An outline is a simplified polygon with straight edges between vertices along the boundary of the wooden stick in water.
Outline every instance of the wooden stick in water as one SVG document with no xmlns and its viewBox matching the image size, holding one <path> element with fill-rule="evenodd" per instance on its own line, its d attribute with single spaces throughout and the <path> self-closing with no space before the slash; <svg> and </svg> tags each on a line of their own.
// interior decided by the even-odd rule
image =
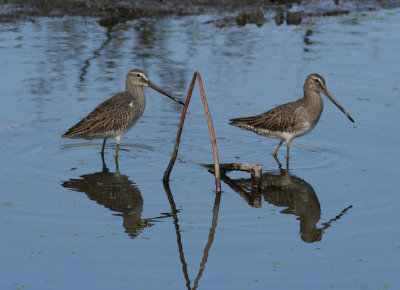
<svg viewBox="0 0 400 290">
<path fill-rule="evenodd" d="M 195 83 L 197 78 L 200 90 L 200 92 L 203 103 L 209 129 L 213 152 L 214 158 L 215 180 L 216 186 L 216 190 L 219 194 L 221 192 L 220 171 L 219 163 L 218 152 L 214 130 L 211 117 L 204 90 L 200 74 L 196 71 L 193 76 L 187 95 L 185 105 L 183 109 L 179 126 L 175 142 L 174 150 L 171 156 L 169 164 L 164 173 L 163 181 L 169 181 L 169 177 L 177 157 L 182 130 L 187 111 L 188 105 L 189 105 Z"/>
</svg>

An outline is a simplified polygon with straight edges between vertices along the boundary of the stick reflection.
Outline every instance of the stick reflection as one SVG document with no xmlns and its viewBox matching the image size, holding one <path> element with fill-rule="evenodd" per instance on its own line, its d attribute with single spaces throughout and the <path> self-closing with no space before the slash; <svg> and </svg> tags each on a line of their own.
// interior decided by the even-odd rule
<svg viewBox="0 0 400 290">
<path fill-rule="evenodd" d="M 182 270 L 186 281 L 186 285 L 187 289 L 196 289 L 198 288 L 199 281 L 203 274 L 208 257 L 210 249 L 214 240 L 215 230 L 217 226 L 218 215 L 219 211 L 221 196 L 221 192 L 217 192 L 214 203 L 212 222 L 210 229 L 210 231 L 206 245 L 204 249 L 203 256 L 200 266 L 199 271 L 196 277 L 194 282 L 194 286 L 191 288 L 190 280 L 184 255 L 182 242 L 181 233 L 178 222 L 178 217 L 177 215 L 178 211 L 175 204 L 168 182 L 164 180 L 164 188 L 171 206 L 171 209 L 174 221 L 175 231 L 176 231 L 178 248 L 182 265 Z"/>
</svg>

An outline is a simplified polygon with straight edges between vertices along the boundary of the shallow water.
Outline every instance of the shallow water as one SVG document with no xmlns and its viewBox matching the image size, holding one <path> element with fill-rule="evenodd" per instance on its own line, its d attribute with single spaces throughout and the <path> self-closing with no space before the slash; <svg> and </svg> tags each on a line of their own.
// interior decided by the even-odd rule
<svg viewBox="0 0 400 290">
<path fill-rule="evenodd" d="M 0 289 L 182 289 L 197 286 L 202 289 L 373 289 L 400 288 L 400 219 L 396 179 L 400 172 L 399 141 L 400 107 L 399 58 L 400 34 L 400 10 L 384 11 L 335 17 L 307 19 L 299 26 L 277 26 L 270 21 L 260 28 L 254 26 L 218 28 L 206 23 L 212 16 L 191 17 L 182 19 L 140 20 L 119 25 L 109 32 L 88 18 L 43 19 L 35 23 L 0 26 L 0 66 L 2 86 L 0 123 L 1 161 L 0 221 L 2 229 L 0 255 Z M 178 159 L 172 172 L 169 188 L 164 188 L 161 179 L 170 157 L 180 116 L 181 106 L 147 88 L 147 107 L 141 120 L 123 137 L 117 171 L 113 156 L 115 145 L 110 139 L 106 151 L 104 168 L 100 157 L 101 141 L 63 140 L 60 135 L 103 100 L 124 88 L 126 72 L 135 67 L 145 70 L 154 83 L 184 100 L 194 70 L 201 73 L 216 132 L 221 162 L 261 163 L 264 168 L 262 188 L 258 193 L 250 187 L 247 173 L 230 173 L 222 179 L 223 195 L 215 194 L 214 176 L 198 163 L 212 163 L 211 145 L 197 86 L 185 122 Z M 278 142 L 228 125 L 228 118 L 258 114 L 274 106 L 300 97 L 306 75 L 317 72 L 324 76 L 329 90 L 356 121 L 354 125 L 324 97 L 325 107 L 320 122 L 310 134 L 294 140 L 291 149 L 290 171 L 280 170 L 270 154 Z M 282 146 L 279 156 L 283 165 L 285 150 Z"/>
</svg>

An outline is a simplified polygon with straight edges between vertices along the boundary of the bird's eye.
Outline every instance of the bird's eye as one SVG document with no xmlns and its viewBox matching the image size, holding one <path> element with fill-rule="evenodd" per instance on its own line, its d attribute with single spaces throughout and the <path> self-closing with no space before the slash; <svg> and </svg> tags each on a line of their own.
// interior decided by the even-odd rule
<svg viewBox="0 0 400 290">
<path fill-rule="evenodd" d="M 139 78 L 142 76 L 138 73 L 136 76 Z"/>
<path fill-rule="evenodd" d="M 315 79 L 315 82 L 318 83 L 320 82 L 319 79 Z"/>
</svg>

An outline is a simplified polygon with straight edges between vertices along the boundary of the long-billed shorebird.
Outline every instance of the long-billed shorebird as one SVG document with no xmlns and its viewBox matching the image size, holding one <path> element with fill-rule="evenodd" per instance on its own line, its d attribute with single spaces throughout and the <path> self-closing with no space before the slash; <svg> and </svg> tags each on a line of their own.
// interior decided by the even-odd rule
<svg viewBox="0 0 400 290">
<path fill-rule="evenodd" d="M 146 101 L 143 87 L 147 86 L 163 94 L 177 102 L 184 105 L 182 101 L 172 96 L 152 83 L 149 79 L 145 72 L 137 69 L 133 69 L 126 75 L 126 88 L 124 92 L 118 93 L 100 104 L 82 120 L 68 130 L 62 137 L 67 138 L 92 139 L 104 139 L 101 152 L 103 156 L 107 138 L 114 138 L 116 142 L 115 158 L 117 159 L 120 140 L 125 133 L 134 126 L 137 121 L 141 118 L 145 108 Z"/>
<path fill-rule="evenodd" d="M 259 115 L 250 117 L 231 119 L 230 124 L 240 128 L 253 131 L 258 134 L 264 136 L 282 139 L 272 154 L 275 157 L 284 140 L 287 145 L 287 152 L 286 157 L 289 158 L 289 147 L 290 143 L 294 138 L 305 135 L 311 131 L 319 121 L 323 108 L 323 101 L 320 95 L 321 92 L 328 97 L 349 119 L 350 121 L 354 123 L 353 119 L 337 101 L 333 97 L 329 92 L 326 87 L 324 78 L 315 73 L 308 76 L 304 85 L 304 97 L 296 101 L 284 104 Z"/>
</svg>

